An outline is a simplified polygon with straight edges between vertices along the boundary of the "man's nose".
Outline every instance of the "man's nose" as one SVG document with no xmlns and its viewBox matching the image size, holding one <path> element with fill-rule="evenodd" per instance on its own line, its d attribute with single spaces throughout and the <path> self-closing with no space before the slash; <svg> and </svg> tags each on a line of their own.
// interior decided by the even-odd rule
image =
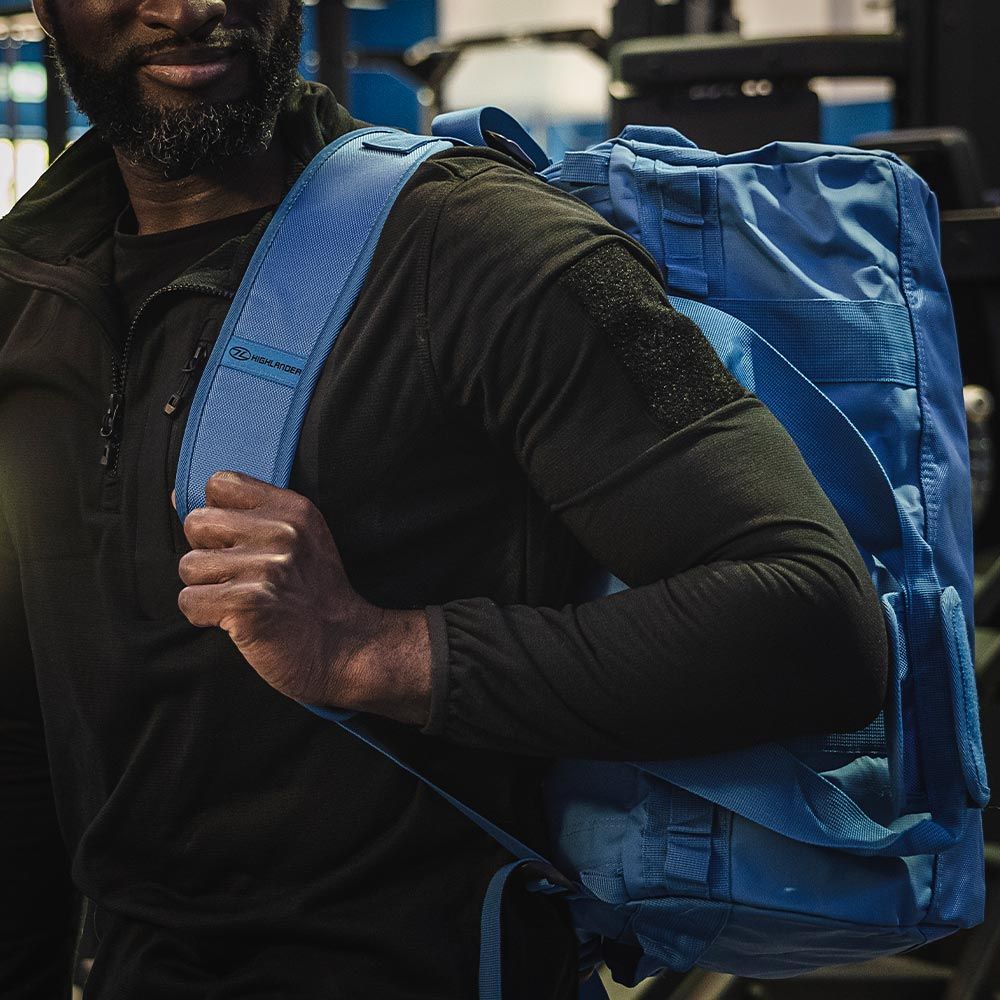
<svg viewBox="0 0 1000 1000">
<path fill-rule="evenodd" d="M 142 21 L 148 28 L 167 28 L 180 37 L 198 40 L 207 37 L 224 18 L 227 12 L 226 0 L 144 0 L 140 5 L 139 15 Z"/>
</svg>

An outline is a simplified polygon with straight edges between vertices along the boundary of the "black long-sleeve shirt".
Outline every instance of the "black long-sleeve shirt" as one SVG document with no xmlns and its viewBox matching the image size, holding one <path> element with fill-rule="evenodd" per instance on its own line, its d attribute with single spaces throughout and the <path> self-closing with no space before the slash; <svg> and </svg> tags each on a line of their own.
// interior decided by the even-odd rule
<svg viewBox="0 0 1000 1000">
<path fill-rule="evenodd" d="M 502 157 L 464 149 L 425 164 L 400 198 L 377 251 L 371 277 L 326 367 L 307 415 L 291 485 L 314 501 L 329 522 L 353 586 L 377 605 L 428 609 L 434 656 L 433 714 L 424 732 L 384 722 L 385 738 L 514 833 L 544 849 L 538 782 L 549 756 L 667 757 L 864 724 L 879 708 L 887 650 L 877 600 L 844 528 L 775 419 L 728 376 L 695 326 L 671 309 L 645 255 L 580 203 L 549 188 Z M 114 258 L 113 226 L 127 199 L 109 149 L 83 138 L 0 226 L 0 510 L 4 516 L 2 619 L 26 624 L 5 630 L 0 686 L 0 899 L 0 992 L 6 997 L 53 997 L 57 979 L 32 987 L 13 963 L 47 962 L 66 931 L 66 855 L 77 887 L 96 902 L 101 943 L 88 996 L 183 1000 L 264 989 L 284 997 L 466 998 L 474 993 L 481 894 L 504 852 L 414 780 L 264 685 L 220 630 L 194 630 L 176 609 L 183 538 L 168 501 L 187 409 L 162 413 L 197 342 L 213 340 L 267 216 L 190 267 L 133 316 L 122 316 L 114 285 L 136 289 Z M 509 942 L 524 973 L 521 997 L 573 994 L 572 939 L 558 903 L 518 900 Z M 300 164 L 354 124 L 322 88 L 301 86 L 284 109 L 281 135 Z M 126 322 L 134 323 L 117 461 L 102 469 L 98 432 Z M 604 600 L 581 601 L 579 584 L 600 564 L 634 588 Z M 26 891 L 25 871 L 51 871 L 43 894 Z"/>
</svg>

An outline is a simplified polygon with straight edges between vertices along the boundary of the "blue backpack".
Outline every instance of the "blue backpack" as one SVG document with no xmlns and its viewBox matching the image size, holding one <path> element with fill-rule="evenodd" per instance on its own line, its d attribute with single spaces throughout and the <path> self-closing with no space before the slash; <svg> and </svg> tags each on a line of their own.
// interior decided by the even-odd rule
<svg viewBox="0 0 1000 1000">
<path fill-rule="evenodd" d="M 778 143 L 727 157 L 699 149 L 672 129 L 630 127 L 619 138 L 552 164 L 515 122 L 493 108 L 439 118 L 433 139 L 376 127 L 342 137 L 319 154 L 279 208 L 249 266 L 193 400 L 177 475 L 178 513 L 203 505 L 205 482 L 218 469 L 235 469 L 286 487 L 311 392 L 366 277 L 383 225 L 400 190 L 426 158 L 462 142 L 503 147 L 641 242 L 663 268 L 673 305 L 697 322 L 726 366 L 785 426 L 849 529 L 880 595 L 892 653 L 887 699 L 879 719 L 860 732 L 790 741 L 696 759 L 618 763 L 560 761 L 546 785 L 553 852 L 544 858 L 437 788 L 516 858 L 494 877 L 484 905 L 479 997 L 501 1000 L 500 909 L 505 881 L 520 866 L 534 871 L 533 889 L 566 894 L 588 965 L 605 959 L 617 981 L 630 986 L 663 968 L 684 971 L 695 965 L 753 977 L 779 977 L 910 949 L 982 920 L 984 900 L 981 810 L 988 801 L 972 656 L 972 542 L 969 458 L 956 334 L 939 258 L 936 201 L 924 183 L 893 155 L 818 145 Z M 313 708 L 384 752 L 361 716 Z"/>
</svg>

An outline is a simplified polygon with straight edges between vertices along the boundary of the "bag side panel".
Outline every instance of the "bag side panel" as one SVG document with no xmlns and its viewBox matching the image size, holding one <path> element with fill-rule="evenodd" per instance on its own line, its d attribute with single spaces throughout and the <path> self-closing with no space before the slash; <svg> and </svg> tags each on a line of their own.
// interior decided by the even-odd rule
<svg viewBox="0 0 1000 1000">
<path fill-rule="evenodd" d="M 892 165 L 898 189 L 901 222 L 900 241 L 901 284 L 912 317 L 918 365 L 918 387 L 924 423 L 920 452 L 921 479 L 926 511 L 925 536 L 935 551 L 935 567 L 942 587 L 954 586 L 961 598 L 972 642 L 974 634 L 972 618 L 973 543 L 970 459 L 957 338 L 950 297 L 941 264 L 937 201 L 924 182 L 903 164 Z"/>
<path fill-rule="evenodd" d="M 902 953 L 950 932 L 953 928 L 923 928 L 852 924 L 742 906 L 734 906 L 725 930 L 702 956 L 698 963 L 700 967 L 742 976 L 767 979 L 792 977 L 821 968 L 862 962 L 874 957 Z"/>
</svg>

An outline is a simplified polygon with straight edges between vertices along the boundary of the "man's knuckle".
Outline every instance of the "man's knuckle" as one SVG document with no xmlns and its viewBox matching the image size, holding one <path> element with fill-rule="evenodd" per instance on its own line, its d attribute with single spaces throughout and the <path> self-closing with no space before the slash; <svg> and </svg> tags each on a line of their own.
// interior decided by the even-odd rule
<svg viewBox="0 0 1000 1000">
<path fill-rule="evenodd" d="M 269 554 L 265 560 L 264 569 L 264 579 L 271 582 L 279 587 L 287 583 L 290 577 L 293 560 L 291 553 L 284 552 Z"/>
<path fill-rule="evenodd" d="M 190 588 L 186 587 L 180 591 L 178 598 L 178 606 L 181 611 L 186 617 L 190 617 L 194 608 L 194 602 L 193 595 Z"/>
<path fill-rule="evenodd" d="M 204 572 L 206 563 L 206 555 L 204 550 L 195 549 L 183 555 L 180 560 L 178 566 L 181 579 L 187 583 L 194 579 L 199 574 Z"/>
<path fill-rule="evenodd" d="M 198 508 L 188 513 L 183 525 L 185 533 L 190 538 L 192 534 L 196 534 L 201 531 L 205 523 L 206 513 L 205 508 Z"/>
<path fill-rule="evenodd" d="M 290 548 L 298 544 L 301 536 L 301 530 L 295 523 L 290 520 L 283 520 L 278 523 L 278 535 L 282 542 Z"/>
</svg>

